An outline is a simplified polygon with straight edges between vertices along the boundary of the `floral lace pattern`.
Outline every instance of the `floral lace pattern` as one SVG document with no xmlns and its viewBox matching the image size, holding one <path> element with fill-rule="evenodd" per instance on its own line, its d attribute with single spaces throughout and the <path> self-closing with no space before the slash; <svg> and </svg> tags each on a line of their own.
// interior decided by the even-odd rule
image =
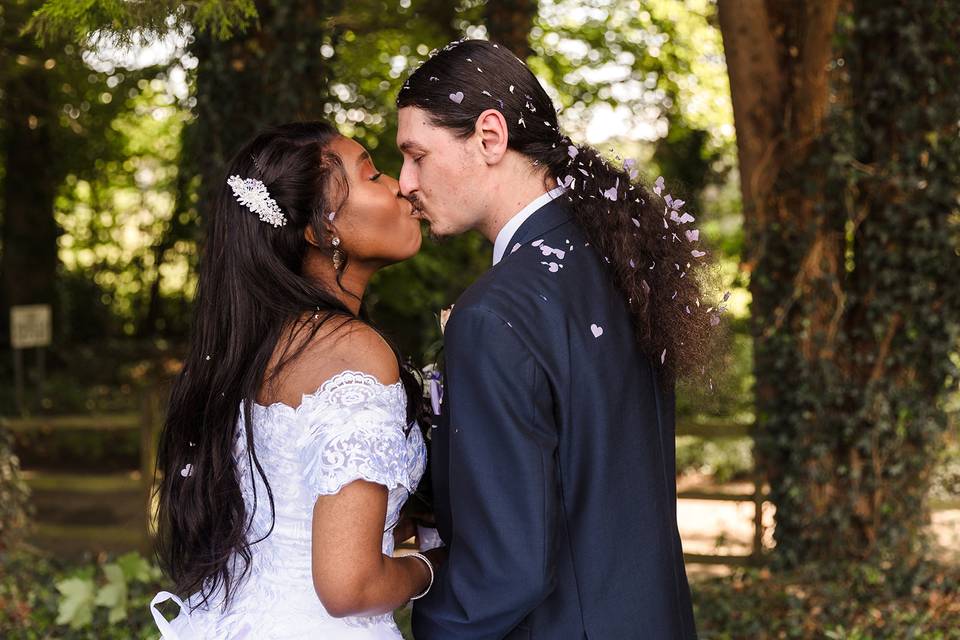
<svg viewBox="0 0 960 640">
<path fill-rule="evenodd" d="M 347 484 L 360 479 L 384 485 L 388 490 L 388 505 L 381 550 L 389 556 L 393 551 L 393 530 L 402 507 L 425 471 L 426 455 L 422 435 L 416 426 L 406 429 L 406 396 L 402 384 L 384 385 L 371 375 L 346 370 L 324 383 L 316 392 L 304 395 L 298 408 L 280 403 L 253 406 L 252 427 L 257 456 L 270 483 L 274 501 L 275 518 L 271 518 L 270 501 L 261 477 L 249 463 L 242 414 L 238 423 L 234 455 L 238 462 L 240 484 L 250 519 L 252 563 L 228 610 L 222 611 L 219 601 L 200 608 L 196 596 L 188 600 L 187 607 L 196 607 L 189 616 L 183 613 L 164 631 L 164 638 L 353 638 L 395 640 L 401 637 L 391 614 L 366 617 L 332 618 L 323 608 L 314 591 L 311 569 L 311 527 L 313 506 L 318 496 L 335 494 Z"/>
</svg>

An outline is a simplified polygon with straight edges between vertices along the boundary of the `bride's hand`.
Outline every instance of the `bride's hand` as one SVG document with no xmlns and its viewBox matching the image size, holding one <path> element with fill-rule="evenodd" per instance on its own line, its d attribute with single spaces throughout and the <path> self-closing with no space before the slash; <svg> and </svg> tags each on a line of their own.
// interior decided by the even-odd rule
<svg viewBox="0 0 960 640">
<path fill-rule="evenodd" d="M 417 532 L 416 521 L 411 517 L 403 514 L 393 531 L 394 545 L 398 546 L 404 542 L 416 536 Z"/>
<path fill-rule="evenodd" d="M 435 570 L 439 569 L 446 561 L 448 556 L 448 551 L 446 547 L 442 546 L 425 551 L 420 553 L 426 556 L 433 566 Z"/>
</svg>

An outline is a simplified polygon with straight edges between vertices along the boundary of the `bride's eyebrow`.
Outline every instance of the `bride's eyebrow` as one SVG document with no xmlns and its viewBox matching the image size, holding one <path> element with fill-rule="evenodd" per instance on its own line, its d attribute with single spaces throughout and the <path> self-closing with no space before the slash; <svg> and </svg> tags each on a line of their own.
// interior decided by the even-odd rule
<svg viewBox="0 0 960 640">
<path fill-rule="evenodd" d="M 369 151 L 364 150 L 358 157 L 356 163 L 358 167 L 364 163 L 364 162 L 369 160 L 372 165 L 372 160 L 368 152 Z"/>
</svg>

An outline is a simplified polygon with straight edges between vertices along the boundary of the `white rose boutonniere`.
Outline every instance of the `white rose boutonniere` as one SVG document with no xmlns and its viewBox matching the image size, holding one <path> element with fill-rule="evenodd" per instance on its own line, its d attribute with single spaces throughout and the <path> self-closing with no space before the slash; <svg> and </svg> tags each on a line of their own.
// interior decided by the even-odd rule
<svg viewBox="0 0 960 640">
<path fill-rule="evenodd" d="M 445 331 L 445 327 L 450 315 L 452 312 L 455 305 L 452 305 L 448 308 L 440 310 L 439 322 L 442 335 Z"/>
</svg>

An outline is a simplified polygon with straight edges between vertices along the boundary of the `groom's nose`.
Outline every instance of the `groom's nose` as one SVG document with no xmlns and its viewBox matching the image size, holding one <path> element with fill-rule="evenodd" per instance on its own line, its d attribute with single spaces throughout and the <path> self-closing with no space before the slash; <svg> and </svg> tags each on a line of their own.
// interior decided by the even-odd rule
<svg viewBox="0 0 960 640">
<path fill-rule="evenodd" d="M 399 187 L 402 195 L 409 198 L 411 194 L 415 192 L 418 188 L 414 175 L 414 168 L 409 160 L 404 160 L 399 177 Z"/>
</svg>

